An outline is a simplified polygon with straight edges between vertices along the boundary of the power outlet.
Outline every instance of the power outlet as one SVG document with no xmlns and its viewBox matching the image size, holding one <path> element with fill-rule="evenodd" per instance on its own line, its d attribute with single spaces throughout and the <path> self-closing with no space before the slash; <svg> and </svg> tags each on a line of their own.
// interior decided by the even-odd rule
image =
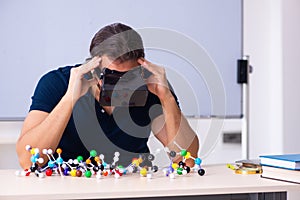
<svg viewBox="0 0 300 200">
<path fill-rule="evenodd" d="M 228 133 L 223 133 L 223 143 L 228 144 L 241 144 L 241 132 L 232 132 Z"/>
</svg>

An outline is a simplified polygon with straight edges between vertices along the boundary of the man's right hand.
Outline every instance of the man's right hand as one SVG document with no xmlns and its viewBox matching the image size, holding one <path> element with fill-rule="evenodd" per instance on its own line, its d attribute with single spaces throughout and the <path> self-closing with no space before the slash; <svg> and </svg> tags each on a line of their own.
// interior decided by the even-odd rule
<svg viewBox="0 0 300 200">
<path fill-rule="evenodd" d="M 99 67 L 102 58 L 97 56 L 93 58 L 88 62 L 76 68 L 71 68 L 69 83 L 66 95 L 67 97 L 72 99 L 73 105 L 76 103 L 79 98 L 85 94 L 92 85 L 96 85 L 98 83 L 96 78 L 91 78 L 93 79 L 88 80 L 84 78 L 84 74 L 88 73 L 89 72 L 98 67 Z"/>
</svg>

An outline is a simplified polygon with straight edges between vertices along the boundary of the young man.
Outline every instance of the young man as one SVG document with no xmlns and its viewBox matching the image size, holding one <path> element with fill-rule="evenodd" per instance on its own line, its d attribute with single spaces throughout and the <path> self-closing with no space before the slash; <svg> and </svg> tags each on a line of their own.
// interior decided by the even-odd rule
<svg viewBox="0 0 300 200">
<path fill-rule="evenodd" d="M 104 27 L 98 31 L 92 40 L 90 47 L 91 61 L 81 65 L 63 67 L 48 73 L 41 78 L 33 95 L 31 108 L 26 118 L 16 147 L 20 164 L 24 168 L 31 167 L 30 154 L 24 149 L 27 144 L 40 149 L 50 149 L 62 148 L 62 158 L 66 160 L 82 155 L 86 159 L 89 155 L 89 150 L 95 149 L 99 153 L 103 154 L 107 162 L 111 161 L 116 151 L 120 153 L 120 164 L 126 165 L 130 163 L 131 159 L 142 153 L 149 153 L 147 143 L 151 130 L 162 144 L 172 150 L 178 151 L 178 145 L 190 151 L 192 155 L 196 158 L 199 146 L 198 138 L 189 125 L 179 108 L 175 94 L 171 91 L 167 80 L 164 68 L 151 63 L 145 59 L 143 43 L 139 34 L 129 26 L 120 23 L 116 23 Z M 144 70 L 149 71 L 151 75 L 144 80 L 149 92 L 144 106 L 107 106 L 99 104 L 101 89 L 103 83 L 101 79 L 91 75 L 93 70 L 107 68 L 116 72 L 127 72 L 137 67 L 141 65 Z M 190 161 L 189 165 L 194 165 Z"/>
</svg>

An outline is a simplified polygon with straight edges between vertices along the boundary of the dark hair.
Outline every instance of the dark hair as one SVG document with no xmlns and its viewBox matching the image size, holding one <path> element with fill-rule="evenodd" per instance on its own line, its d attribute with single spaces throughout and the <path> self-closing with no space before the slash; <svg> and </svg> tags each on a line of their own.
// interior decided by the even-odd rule
<svg viewBox="0 0 300 200">
<path fill-rule="evenodd" d="M 141 36 L 134 30 L 130 27 L 121 23 L 115 23 L 106 26 L 102 28 L 96 33 L 91 42 L 90 49 L 90 53 L 92 57 L 105 55 L 109 57 L 110 59 L 115 60 L 122 62 L 130 60 L 135 60 L 141 57 L 145 56 L 143 44 Z"/>
</svg>

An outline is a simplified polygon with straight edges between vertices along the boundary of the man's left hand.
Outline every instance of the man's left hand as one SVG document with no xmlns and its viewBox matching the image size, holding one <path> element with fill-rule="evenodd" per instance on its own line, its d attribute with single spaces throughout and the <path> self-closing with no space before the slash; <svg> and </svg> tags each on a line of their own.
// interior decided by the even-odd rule
<svg viewBox="0 0 300 200">
<path fill-rule="evenodd" d="M 165 68 L 162 67 L 152 63 L 147 60 L 143 58 L 139 58 L 138 61 L 139 65 L 140 64 L 146 69 L 153 74 L 146 79 L 147 86 L 150 92 L 156 95 L 162 101 L 167 98 L 170 97 L 171 94 L 166 76 Z"/>
</svg>

